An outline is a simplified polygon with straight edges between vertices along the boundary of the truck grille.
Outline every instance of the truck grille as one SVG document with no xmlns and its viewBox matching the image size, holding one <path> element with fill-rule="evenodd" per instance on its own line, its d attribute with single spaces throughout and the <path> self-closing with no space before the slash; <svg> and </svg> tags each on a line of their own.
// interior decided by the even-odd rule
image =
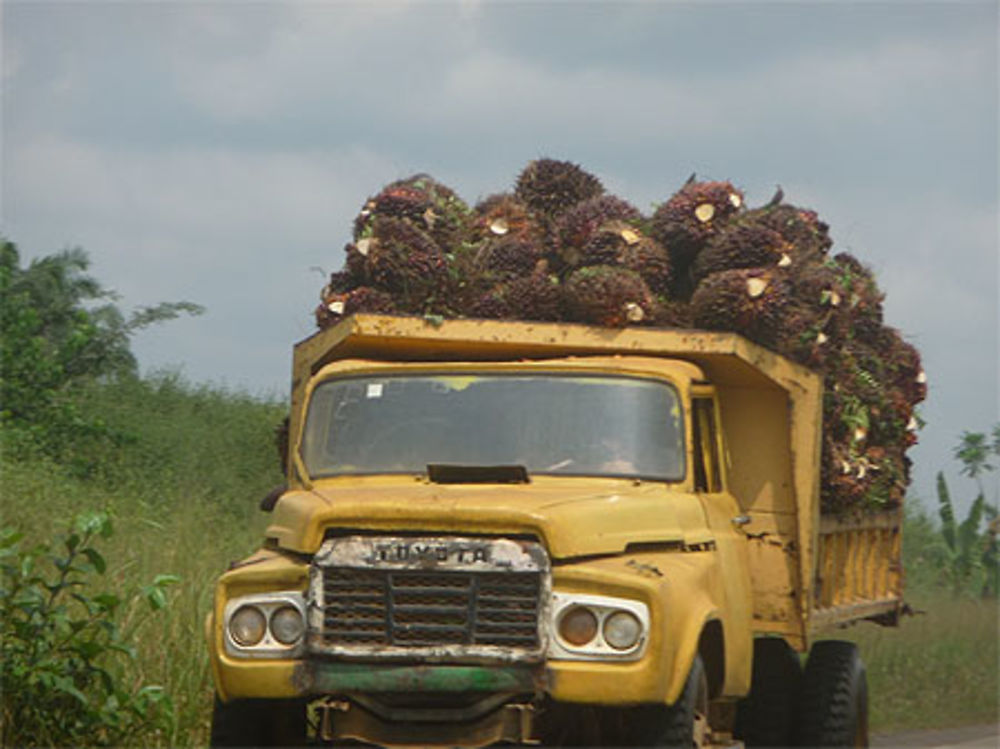
<svg viewBox="0 0 1000 749">
<path fill-rule="evenodd" d="M 549 558 L 540 544 L 530 541 L 479 538 L 350 536 L 329 539 L 317 553 L 312 566 L 309 599 L 309 648 L 314 652 L 337 656 L 368 658 L 422 658 L 442 662 L 472 657 L 510 661 L 538 661 L 544 652 L 551 583 Z"/>
<path fill-rule="evenodd" d="M 335 567 L 325 569 L 323 579 L 324 600 L 322 640 L 327 644 L 366 644 L 411 647 L 449 645 L 480 645 L 534 649 L 540 645 L 538 630 L 541 575 L 537 572 L 515 573 L 403 570 L 387 571 Z"/>
</svg>

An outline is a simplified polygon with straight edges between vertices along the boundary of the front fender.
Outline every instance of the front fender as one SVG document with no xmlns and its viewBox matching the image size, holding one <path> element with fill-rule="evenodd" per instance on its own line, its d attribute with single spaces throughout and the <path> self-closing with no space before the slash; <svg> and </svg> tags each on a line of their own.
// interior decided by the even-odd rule
<svg viewBox="0 0 1000 749">
<path fill-rule="evenodd" d="M 591 560 L 577 564 L 561 565 L 554 570 L 553 589 L 561 592 L 619 596 L 643 601 L 650 609 L 651 629 L 645 654 L 639 661 L 624 663 L 609 661 L 549 661 L 550 691 L 556 700 L 601 704 L 674 703 L 680 696 L 697 651 L 700 637 L 706 622 L 720 618 L 720 603 L 713 594 L 712 580 L 716 561 L 712 551 L 632 555 Z"/>
<path fill-rule="evenodd" d="M 227 602 L 233 597 L 283 590 L 306 591 L 308 579 L 308 562 L 272 550 L 261 549 L 246 559 L 236 563 L 217 581 L 212 611 L 206 616 L 205 631 L 213 679 L 217 695 L 224 701 L 246 697 L 294 697 L 299 695 L 292 678 L 297 661 L 276 659 L 262 660 L 235 658 L 225 652 L 222 628 L 224 610 Z"/>
</svg>

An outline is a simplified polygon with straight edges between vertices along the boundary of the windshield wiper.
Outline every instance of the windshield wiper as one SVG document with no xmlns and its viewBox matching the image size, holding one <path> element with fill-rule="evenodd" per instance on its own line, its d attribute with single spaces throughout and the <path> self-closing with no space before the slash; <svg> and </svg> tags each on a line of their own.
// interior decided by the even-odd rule
<svg viewBox="0 0 1000 749">
<path fill-rule="evenodd" d="M 428 477 L 432 483 L 449 484 L 480 483 L 529 483 L 530 481 L 526 467 L 522 465 L 472 465 L 450 464 L 427 464 L 427 471 Z"/>
</svg>

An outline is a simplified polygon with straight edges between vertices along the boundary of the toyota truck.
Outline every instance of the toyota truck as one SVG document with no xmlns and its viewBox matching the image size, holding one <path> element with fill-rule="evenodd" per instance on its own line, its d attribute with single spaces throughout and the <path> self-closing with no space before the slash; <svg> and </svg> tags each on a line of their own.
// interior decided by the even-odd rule
<svg viewBox="0 0 1000 749">
<path fill-rule="evenodd" d="M 493 744 L 691 746 L 866 746 L 867 692 L 864 666 L 855 645 L 821 636 L 833 627 L 866 619 L 891 626 L 902 612 L 901 513 L 897 510 L 827 518 L 819 510 L 823 382 L 819 375 L 733 333 L 499 321 L 449 320 L 358 314 L 294 346 L 286 483 L 261 503 L 271 517 L 262 546 L 220 575 L 206 629 L 216 696 L 211 738 L 213 746 L 330 744 L 479 747 Z"/>
</svg>

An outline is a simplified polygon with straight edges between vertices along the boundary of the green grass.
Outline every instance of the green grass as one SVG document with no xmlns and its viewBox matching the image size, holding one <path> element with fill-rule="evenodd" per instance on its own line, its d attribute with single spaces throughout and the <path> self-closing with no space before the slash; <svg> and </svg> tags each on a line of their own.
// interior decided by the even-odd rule
<svg viewBox="0 0 1000 749">
<path fill-rule="evenodd" d="M 947 727 L 1000 722 L 998 671 L 998 607 L 996 599 L 977 599 L 953 596 L 943 591 L 926 590 L 907 595 L 907 599 L 920 613 L 904 618 L 898 628 L 884 628 L 867 622 L 845 630 L 827 633 L 829 637 L 850 640 L 858 644 L 867 667 L 870 707 L 871 730 L 880 734 L 911 729 Z"/>
<path fill-rule="evenodd" d="M 111 590 L 123 593 L 134 590 L 163 572 L 180 576 L 181 583 L 171 587 L 169 609 L 153 616 L 141 601 L 124 612 L 124 628 L 132 634 L 138 653 L 136 667 L 125 673 L 137 683 L 163 685 L 172 698 L 176 712 L 168 734 L 149 738 L 148 746 L 205 746 L 213 692 L 204 639 L 204 620 L 211 603 L 214 580 L 231 561 L 249 554 L 259 543 L 268 517 L 256 508 L 261 497 L 281 480 L 272 431 L 285 413 L 284 406 L 205 388 L 191 388 L 171 376 L 148 382 L 132 382 L 95 390 L 86 401 L 86 411 L 101 412 L 111 427 L 127 436 L 122 447 L 87 469 L 88 478 L 81 478 L 79 462 L 70 469 L 39 456 L 4 461 L 0 497 L 0 521 L 21 530 L 29 540 L 47 538 L 79 511 L 104 509 L 114 518 L 115 535 L 101 546 L 109 565 L 104 579 Z"/>
<path fill-rule="evenodd" d="M 116 534 L 102 548 L 109 563 L 106 580 L 117 591 L 134 590 L 162 572 L 178 575 L 182 582 L 170 589 L 170 607 L 160 615 L 150 615 L 142 604 L 125 611 L 125 623 L 138 649 L 136 668 L 127 673 L 136 683 L 164 685 L 177 708 L 169 731 L 144 742 L 149 746 L 202 746 L 207 743 L 212 694 L 203 629 L 215 578 L 233 561 L 255 549 L 268 518 L 256 508 L 260 498 L 281 480 L 272 432 L 286 411 L 284 405 L 202 387 L 190 387 L 172 376 L 94 388 L 84 399 L 83 412 L 100 415 L 123 438 L 115 450 L 84 451 L 68 468 L 36 455 L 4 460 L 0 498 L 0 520 L 36 539 L 46 538 L 79 511 L 107 509 L 115 519 Z M 931 571 L 910 565 L 919 587 L 907 595 L 911 604 L 927 613 L 906 619 L 897 630 L 864 624 L 829 635 L 858 641 L 868 666 L 873 732 L 997 721 L 997 602 L 952 597 L 933 588 Z M 921 526 L 913 538 L 929 531 Z"/>
</svg>

